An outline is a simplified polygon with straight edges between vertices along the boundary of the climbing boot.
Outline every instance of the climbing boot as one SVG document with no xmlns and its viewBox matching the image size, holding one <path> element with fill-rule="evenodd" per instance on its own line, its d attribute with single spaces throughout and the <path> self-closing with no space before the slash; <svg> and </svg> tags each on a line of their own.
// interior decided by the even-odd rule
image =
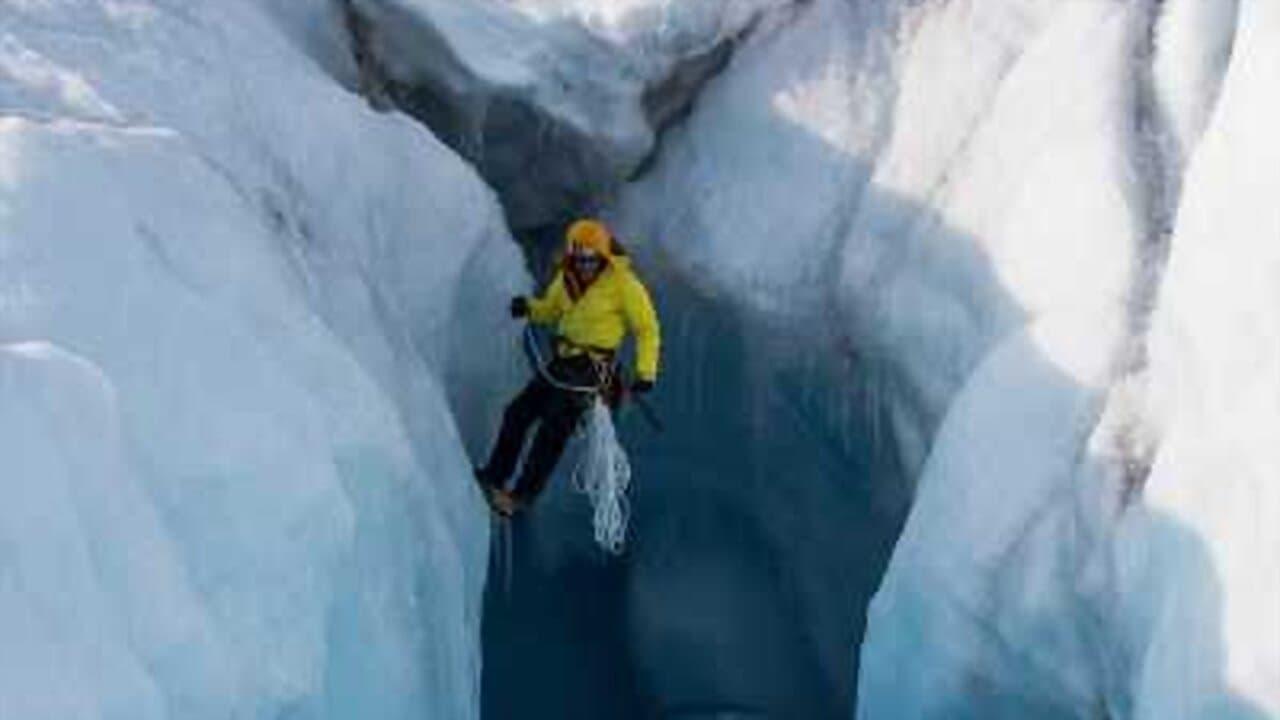
<svg viewBox="0 0 1280 720">
<path fill-rule="evenodd" d="M 505 518 L 509 518 L 524 508 L 524 504 L 511 493 L 507 491 L 495 488 L 490 490 L 488 497 L 490 505 L 496 514 Z"/>
</svg>

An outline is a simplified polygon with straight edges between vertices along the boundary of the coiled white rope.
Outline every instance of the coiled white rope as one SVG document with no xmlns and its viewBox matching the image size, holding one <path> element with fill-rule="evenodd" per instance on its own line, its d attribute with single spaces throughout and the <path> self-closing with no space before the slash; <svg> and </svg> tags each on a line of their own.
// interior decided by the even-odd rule
<svg viewBox="0 0 1280 720">
<path fill-rule="evenodd" d="M 593 525 L 595 541 L 605 551 L 617 555 L 623 552 L 630 511 L 627 493 L 631 480 L 631 469 L 628 458 L 617 437 L 611 414 L 598 395 L 587 412 L 585 435 L 586 447 L 573 473 L 573 484 L 576 490 L 587 495 L 593 508 Z"/>
<path fill-rule="evenodd" d="M 618 440 L 611 413 L 601 398 L 599 386 L 577 386 L 560 381 L 549 372 L 539 351 L 537 339 L 531 326 L 525 326 L 524 342 L 526 355 L 536 371 L 552 386 L 562 390 L 592 395 L 591 404 L 585 415 L 585 428 L 586 448 L 572 474 L 574 489 L 587 495 L 593 510 L 593 526 L 595 541 L 605 551 L 617 555 L 623 551 L 630 510 L 627 494 L 631 479 L 631 467 L 624 449 Z"/>
</svg>

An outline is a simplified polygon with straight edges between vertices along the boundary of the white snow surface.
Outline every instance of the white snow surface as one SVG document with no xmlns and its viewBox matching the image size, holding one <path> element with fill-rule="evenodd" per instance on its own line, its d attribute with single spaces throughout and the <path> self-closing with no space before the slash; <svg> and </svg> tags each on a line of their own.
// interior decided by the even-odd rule
<svg viewBox="0 0 1280 720">
<path fill-rule="evenodd" d="M 1280 458 L 1275 432 L 1280 425 L 1280 244 L 1280 206 L 1275 201 L 1280 184 L 1280 95 L 1280 8 L 1271 2 L 1241 2 L 1229 68 L 1222 82 L 1221 97 L 1187 173 L 1183 201 L 1151 335 L 1152 369 L 1147 413 L 1161 440 L 1144 496 L 1148 512 L 1126 519 L 1116 557 L 1126 604 L 1142 607 L 1141 622 L 1128 625 L 1127 641 L 1146 651 L 1135 657 L 1134 699 L 1141 718 L 1255 718 L 1280 716 Z M 1162 574 L 1136 572 L 1146 564 L 1162 568 Z"/>
<path fill-rule="evenodd" d="M 454 154 L 404 117 L 376 113 L 339 82 L 354 77 L 335 10 L 321 3 L 62 0 L 0 3 L 0 444 L 6 459 L 0 513 L 0 716 L 19 718 L 225 718 L 478 717 L 478 627 L 488 530 L 444 384 L 452 376 L 476 377 L 495 388 L 510 374 L 491 349 L 512 339 L 472 316 L 460 323 L 458 305 L 465 302 L 477 317 L 501 318 L 502 300 L 525 281 L 494 196 Z"/>
<path fill-rule="evenodd" d="M 717 47 L 794 4 L 796 0 L 609 0 L 347 0 L 370 27 L 369 49 L 391 81 L 433 94 L 432 121 L 481 168 L 503 194 L 512 222 L 524 228 L 562 221 L 563 206 L 619 186 L 639 168 L 654 148 L 656 129 L 673 110 L 649 97 L 670 81 L 680 86 L 682 63 L 711 55 Z"/>
</svg>

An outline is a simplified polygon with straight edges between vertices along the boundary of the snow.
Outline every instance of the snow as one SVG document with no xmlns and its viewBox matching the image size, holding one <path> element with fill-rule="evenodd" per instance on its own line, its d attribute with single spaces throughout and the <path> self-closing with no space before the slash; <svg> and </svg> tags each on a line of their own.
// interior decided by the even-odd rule
<svg viewBox="0 0 1280 720">
<path fill-rule="evenodd" d="M 772 316 L 807 319 L 824 313 L 835 293 L 862 351 L 892 357 L 922 400 L 912 412 L 936 415 L 976 361 L 1002 335 L 1034 315 L 1084 304 L 1103 307 L 1124 297 L 1133 243 L 1127 193 L 1122 84 L 1125 19 L 1110 3 L 1080 3 L 1060 12 L 1043 3 L 985 4 L 978 10 L 942 9 L 913 19 L 914 33 L 902 48 L 886 42 L 903 12 L 820 2 L 784 31 L 739 55 L 726 77 L 703 94 L 698 112 L 665 148 L 656 169 L 625 196 L 620 214 L 640 237 L 651 238 L 702 282 Z M 1115 51 L 1091 56 L 1082 69 L 1064 61 L 1088 34 Z M 1056 197 L 1061 182 L 1080 189 L 1066 197 Z M 1052 102 L 1054 92 L 1073 99 L 1069 104 Z M 1093 232 L 1097 227 L 1118 228 L 1112 236 Z M 803 194 L 790 188 L 804 177 Z"/>
<path fill-rule="evenodd" d="M 974 366 L 1006 334 L 1033 318 L 1065 312 L 1113 313 L 1126 294 L 1136 237 L 1128 195 L 1134 192 L 1126 157 L 1128 11 L 1112 3 L 1077 3 L 1056 9 L 1039 3 L 1013 3 L 972 17 L 955 7 L 921 19 L 904 67 L 895 112 L 894 136 L 879 158 L 872 186 L 891 197 L 911 198 L 915 212 L 894 202 L 870 203 L 860 212 L 843 253 L 842 297 L 858 336 L 901 364 L 910 403 L 903 414 L 924 426 L 923 435 Z M 975 69 L 954 59 L 999 29 L 1002 40 L 974 79 Z M 1094 51 L 1080 59 L 1077 49 L 1088 38 Z M 959 98 L 949 97 L 955 87 L 971 89 Z M 947 127 L 958 120 L 962 130 Z"/>
<path fill-rule="evenodd" d="M 1239 14 L 1239 2 L 1232 0 L 1226 2 L 1210 0 L 1181 0 L 1170 4 L 1158 28 L 1154 73 L 1160 96 L 1164 101 L 1172 151 L 1184 165 L 1193 151 L 1208 122 L 1218 99 L 1224 73 L 1230 61 Z"/>
<path fill-rule="evenodd" d="M 1129 605 L 1150 604 L 1126 624 L 1132 641 L 1148 648 L 1136 661 L 1138 674 L 1133 685 L 1136 718 L 1251 718 L 1280 716 L 1280 566 L 1277 562 L 1280 458 L 1273 435 L 1279 412 L 1276 371 L 1280 350 L 1275 314 L 1280 262 L 1275 242 L 1280 226 L 1274 191 L 1280 186 L 1280 146 L 1275 137 L 1280 107 L 1272 90 L 1280 80 L 1280 10 L 1267 3 L 1242 3 L 1230 66 L 1222 83 L 1221 98 L 1189 168 L 1172 251 L 1151 334 L 1152 370 L 1148 412 L 1161 437 L 1144 496 L 1150 512 L 1179 533 L 1160 532 L 1159 524 L 1140 516 L 1126 522 L 1123 531 L 1137 549 L 1119 549 L 1117 563 L 1130 572 L 1141 567 L 1146 554 L 1166 560 L 1167 574 L 1153 579 L 1134 572 L 1122 586 Z M 1195 549 L 1179 556 L 1178 538 Z"/>
<path fill-rule="evenodd" d="M 5 342 L 2 434 L 9 469 L 4 510 L 6 562 L 0 714 L 22 717 L 350 717 L 354 707 L 381 717 L 478 716 L 479 615 L 488 525 L 473 488 L 460 430 L 493 415 L 495 397 L 454 395 L 445 383 L 465 376 L 490 389 L 510 385 L 511 368 L 493 350 L 515 339 L 497 330 L 505 296 L 525 282 L 494 196 L 458 158 L 405 117 L 377 114 L 327 72 L 342 63 L 337 18 L 280 4 L 156 2 L 102 3 L 79 0 L 0 7 L 0 341 Z M 464 301 L 488 319 L 459 318 Z"/>
<path fill-rule="evenodd" d="M 376 61 L 394 100 L 462 152 L 500 192 L 513 226 L 531 228 L 563 221 L 566 210 L 616 188 L 637 171 L 653 151 L 656 130 L 682 109 L 702 76 L 714 71 L 716 50 L 748 30 L 768 12 L 787 8 L 791 0 L 707 0 L 688 4 L 649 0 L 609 3 L 554 0 L 350 0 L 356 14 L 368 27 L 368 52 Z"/>
<path fill-rule="evenodd" d="M 615 212 L 632 237 L 656 244 L 707 291 L 727 294 L 748 307 L 790 316 L 793 309 L 807 310 L 824 297 L 823 276 L 832 266 L 832 255 L 848 208 L 867 181 L 869 158 L 888 129 L 882 65 L 884 51 L 876 41 L 881 11 L 840 2 L 817 2 L 783 31 L 762 35 L 739 53 L 726 73 L 703 93 L 692 116 L 667 140 L 653 170 L 627 189 Z M 804 178 L 804 193 L 795 192 L 796 178 Z"/>
</svg>

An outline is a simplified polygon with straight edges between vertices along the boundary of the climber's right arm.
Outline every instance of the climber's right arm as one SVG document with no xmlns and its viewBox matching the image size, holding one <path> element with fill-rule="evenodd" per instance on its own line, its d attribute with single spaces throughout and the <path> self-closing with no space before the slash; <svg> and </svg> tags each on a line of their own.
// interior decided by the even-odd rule
<svg viewBox="0 0 1280 720">
<path fill-rule="evenodd" d="M 529 321 L 538 324 L 553 324 L 559 320 L 569 305 L 569 299 L 564 284 L 562 271 L 558 271 L 542 297 L 532 297 L 527 300 Z"/>
</svg>

